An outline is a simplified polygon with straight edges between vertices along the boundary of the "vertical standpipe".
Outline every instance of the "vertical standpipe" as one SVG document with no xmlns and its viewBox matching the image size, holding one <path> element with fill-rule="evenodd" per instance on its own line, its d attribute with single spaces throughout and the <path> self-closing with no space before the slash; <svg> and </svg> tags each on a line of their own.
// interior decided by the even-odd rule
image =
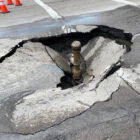
<svg viewBox="0 0 140 140">
<path fill-rule="evenodd" d="M 81 59 L 81 52 L 80 54 L 81 50 L 81 42 L 79 41 L 74 41 L 74 43 L 73 41 L 71 45 L 72 53 L 72 57 L 71 61 L 72 67 L 71 65 L 71 70 L 73 77 L 74 80 L 79 80 L 81 77 L 81 71 L 80 67 Z"/>
</svg>

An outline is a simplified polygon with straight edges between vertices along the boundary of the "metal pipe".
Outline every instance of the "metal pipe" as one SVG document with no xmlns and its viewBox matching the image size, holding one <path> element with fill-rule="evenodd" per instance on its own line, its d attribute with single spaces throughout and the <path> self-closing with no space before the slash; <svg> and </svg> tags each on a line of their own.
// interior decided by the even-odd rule
<svg viewBox="0 0 140 140">
<path fill-rule="evenodd" d="M 74 80 L 76 80 L 80 79 L 81 75 L 80 62 L 81 64 L 81 52 L 80 54 L 81 50 L 81 42 L 79 41 L 74 41 L 73 43 L 72 41 L 71 48 L 72 49 L 71 64 L 72 64 L 71 69 L 72 75 Z"/>
</svg>

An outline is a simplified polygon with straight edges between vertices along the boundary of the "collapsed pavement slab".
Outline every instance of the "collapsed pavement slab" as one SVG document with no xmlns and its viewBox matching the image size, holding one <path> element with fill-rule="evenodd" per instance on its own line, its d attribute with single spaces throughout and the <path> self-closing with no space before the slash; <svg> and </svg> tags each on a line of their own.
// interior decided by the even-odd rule
<svg viewBox="0 0 140 140">
<path fill-rule="evenodd" d="M 43 85 L 48 88 L 56 87 L 54 86 L 60 81 L 60 77 L 63 76 L 63 72 L 59 69 L 47 54 L 45 48 L 39 43 L 34 43 L 34 44 L 29 42 L 24 45 L 23 48 L 19 48 L 15 51 L 13 46 L 12 48 L 8 50 L 9 52 L 1 58 L 1 70 L 0 70 L 2 74 L 1 75 L 1 90 L 0 92 L 1 96 L 1 100 L 4 98 L 16 93 L 17 92 L 32 90 L 34 91 L 36 88 L 43 87 Z M 7 41 L 10 42 L 10 48 L 12 44 L 13 45 L 14 45 L 13 40 L 8 39 L 10 40 Z M 54 80 L 52 82 L 52 76 L 54 76 Z M 46 84 L 45 80 L 49 81 Z M 20 40 L 15 41 L 16 42 Z M 3 50 L 3 48 L 0 49 Z M 5 53 L 5 48 L 4 51 Z"/>
</svg>

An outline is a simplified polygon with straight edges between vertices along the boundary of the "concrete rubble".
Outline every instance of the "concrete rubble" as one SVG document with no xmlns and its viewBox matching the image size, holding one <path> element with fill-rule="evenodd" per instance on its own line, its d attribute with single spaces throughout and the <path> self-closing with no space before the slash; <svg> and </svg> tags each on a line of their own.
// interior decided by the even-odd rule
<svg viewBox="0 0 140 140">
<path fill-rule="evenodd" d="M 30 43 L 26 43 L 23 47 L 18 49 L 15 54 L 11 56 L 6 58 L 1 64 L 0 71 L 1 75 L 0 76 L 1 85 L 0 86 L 0 90 L 1 100 L 6 97 L 8 97 L 8 96 L 22 91 L 35 90 L 44 86 L 47 88 L 51 88 L 56 87 L 56 84 L 60 82 L 60 77 L 63 76 L 63 72 L 58 68 L 47 54 L 44 46 L 39 43 L 32 43 L 28 42 Z M 55 76 L 54 80 L 52 80 L 52 76 Z M 13 45 L 11 40 L 10 48 L 12 44 Z M 5 53 L 5 49 L 0 52 L 4 51 Z M 12 49 L 8 50 L 11 51 L 11 50 Z M 48 82 L 45 81 L 47 80 Z"/>
</svg>

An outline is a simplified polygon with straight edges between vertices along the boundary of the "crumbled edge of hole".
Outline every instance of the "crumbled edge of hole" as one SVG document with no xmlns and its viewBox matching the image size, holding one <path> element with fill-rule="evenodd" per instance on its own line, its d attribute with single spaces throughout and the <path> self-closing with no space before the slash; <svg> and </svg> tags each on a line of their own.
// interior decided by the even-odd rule
<svg viewBox="0 0 140 140">
<path fill-rule="evenodd" d="M 10 57 L 15 54 L 17 49 L 23 47 L 24 44 L 28 42 L 37 42 L 42 43 L 42 44 L 51 48 L 60 53 L 65 54 L 69 53 L 71 48 L 71 43 L 75 40 L 76 40 L 80 41 L 82 46 L 83 46 L 88 43 L 88 41 L 96 37 L 102 36 L 102 37 L 111 39 L 116 41 L 117 44 L 122 45 L 125 47 L 126 51 L 127 52 L 131 51 L 131 47 L 130 47 L 132 44 L 131 39 L 132 41 L 132 34 L 130 33 L 124 33 L 124 30 L 117 29 L 102 25 L 99 25 L 98 28 L 94 29 L 89 32 L 86 33 L 78 32 L 71 33 L 48 37 L 32 38 L 33 39 L 24 40 L 19 43 L 14 47 L 12 48 L 10 52 L 0 58 L 0 63 L 3 63 L 6 58 Z M 77 83 L 73 80 L 72 75 L 72 74 L 67 72 L 63 70 L 65 76 L 64 76 L 60 79 L 61 83 L 58 84 L 57 87 L 61 87 L 62 89 L 66 89 L 77 85 Z M 118 66 L 114 66 L 106 76 L 107 77 L 113 73 L 119 68 Z M 82 80 L 78 82 L 78 84 L 82 83 Z M 53 58 L 52 59 L 53 61 Z"/>
</svg>

